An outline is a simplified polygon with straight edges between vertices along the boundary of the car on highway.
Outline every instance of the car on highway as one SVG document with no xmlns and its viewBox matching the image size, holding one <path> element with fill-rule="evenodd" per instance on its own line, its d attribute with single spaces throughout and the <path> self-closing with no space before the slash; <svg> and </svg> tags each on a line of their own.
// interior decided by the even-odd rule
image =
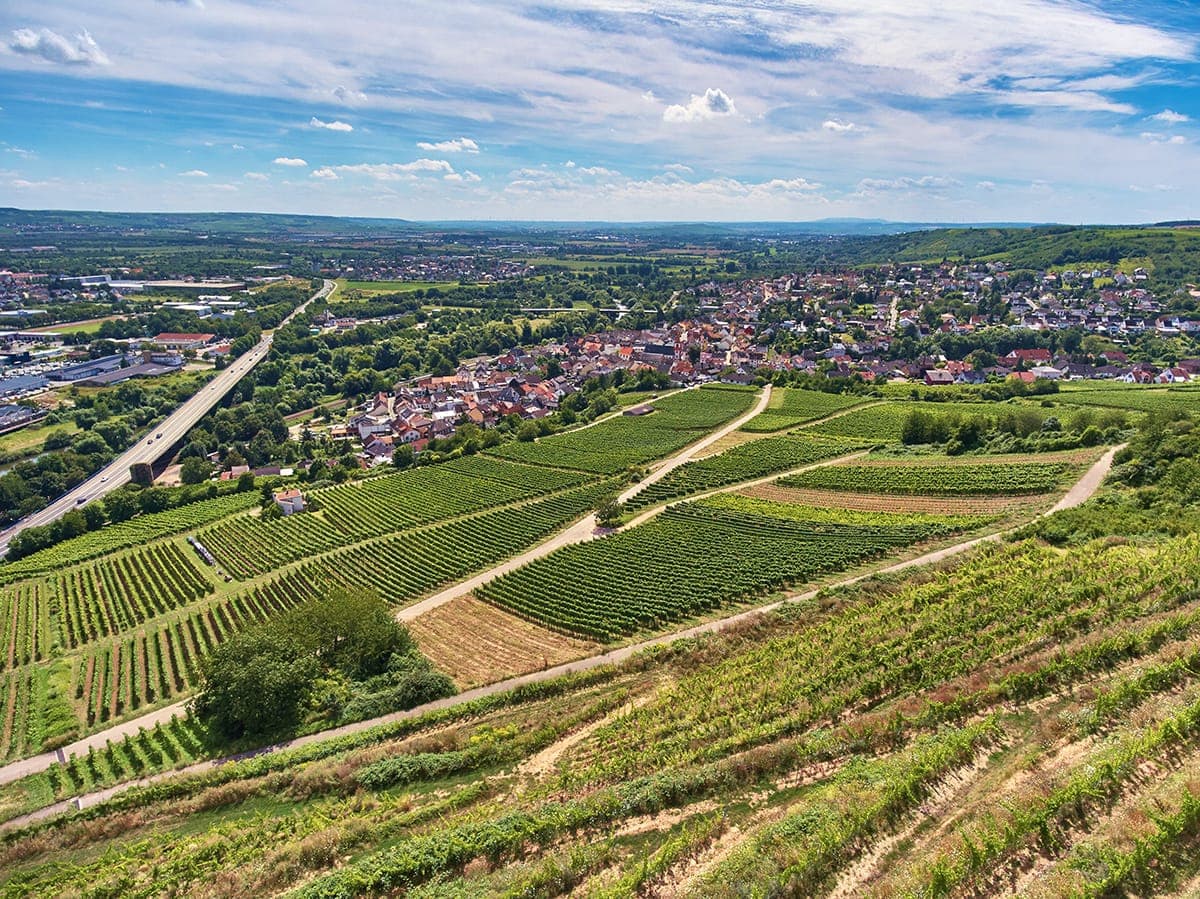
<svg viewBox="0 0 1200 899">
<path fill-rule="evenodd" d="M 164 435 L 160 432 L 155 435 L 155 439 L 161 439 Z"/>
</svg>

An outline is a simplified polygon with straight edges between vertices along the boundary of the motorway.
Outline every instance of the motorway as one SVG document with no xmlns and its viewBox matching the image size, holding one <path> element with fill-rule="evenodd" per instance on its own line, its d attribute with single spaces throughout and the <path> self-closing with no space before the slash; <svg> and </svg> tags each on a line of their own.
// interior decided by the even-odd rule
<svg viewBox="0 0 1200 899">
<path fill-rule="evenodd" d="M 0 533 L 0 556 L 5 554 L 13 537 L 25 528 L 45 525 L 56 520 L 72 509 L 81 507 L 128 483 L 131 465 L 143 462 L 152 464 L 177 443 L 253 368 L 268 355 L 274 335 L 267 331 L 256 346 L 235 360 L 228 368 L 220 372 L 198 392 L 182 404 L 147 435 L 140 437 L 137 443 L 91 477 L 38 512 L 25 517 Z M 325 279 L 322 288 L 288 316 L 283 323 L 304 312 L 312 301 L 329 296 L 335 286 L 335 281 Z"/>
</svg>

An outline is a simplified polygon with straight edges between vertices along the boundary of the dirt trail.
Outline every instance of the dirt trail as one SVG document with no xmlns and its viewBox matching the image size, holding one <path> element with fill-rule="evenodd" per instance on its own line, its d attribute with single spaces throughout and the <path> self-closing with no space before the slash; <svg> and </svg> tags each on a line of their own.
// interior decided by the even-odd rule
<svg viewBox="0 0 1200 899">
<path fill-rule="evenodd" d="M 723 618 L 619 648 L 584 659 L 497 682 L 407 710 L 297 738 L 260 749 L 256 755 L 309 744 L 416 717 L 427 712 L 449 708 L 516 688 L 607 665 L 616 665 L 644 650 L 708 633 L 717 633 L 756 617 L 776 610 L 786 603 L 814 598 L 820 590 L 812 589 Z M 1005 532 L 995 532 L 828 585 L 824 588 L 852 585 L 876 574 L 896 572 L 941 561 L 984 543 L 1000 540 Z M 64 748 L 69 756 L 92 745 L 102 749 L 108 740 L 116 741 L 156 722 L 169 720 L 172 714 L 182 714 L 187 702 L 182 702 L 93 735 Z M 1115 447 L 1104 454 L 1069 491 L 1059 505 L 1067 509 L 1088 499 L 1101 484 L 1119 447 Z M 41 819 L 71 807 L 73 801 L 79 807 L 89 807 L 131 786 L 123 784 L 71 801 L 59 803 L 0 825 L 0 831 Z M 56 753 L 45 753 L 0 767 L 0 785 L 48 768 L 57 758 Z M 205 761 L 148 778 L 145 782 L 209 770 L 232 759 Z M 458 596 L 464 591 L 461 584 L 454 592 Z"/>
</svg>

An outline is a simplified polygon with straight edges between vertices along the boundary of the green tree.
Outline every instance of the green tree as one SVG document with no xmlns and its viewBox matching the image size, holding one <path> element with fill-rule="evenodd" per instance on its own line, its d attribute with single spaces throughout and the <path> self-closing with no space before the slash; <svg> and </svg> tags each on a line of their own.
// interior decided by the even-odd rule
<svg viewBox="0 0 1200 899">
<path fill-rule="evenodd" d="M 183 461 L 180 474 L 182 484 L 191 485 L 202 483 L 211 476 L 211 465 L 206 459 L 193 456 Z"/>
<path fill-rule="evenodd" d="M 320 671 L 318 660 L 287 633 L 277 628 L 258 628 L 237 635 L 220 646 L 203 662 L 201 689 L 194 702 L 194 711 L 220 734 L 229 739 L 278 733 L 294 727 L 298 723 Z"/>
</svg>

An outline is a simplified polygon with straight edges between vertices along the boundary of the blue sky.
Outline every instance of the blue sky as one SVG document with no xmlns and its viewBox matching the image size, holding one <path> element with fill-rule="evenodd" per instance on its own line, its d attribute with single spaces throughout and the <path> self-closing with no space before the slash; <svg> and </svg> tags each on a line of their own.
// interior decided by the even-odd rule
<svg viewBox="0 0 1200 899">
<path fill-rule="evenodd" d="M 1200 3 L 1037 0 L 749 0 L 742 2 L 579 0 L 563 3 L 406 0 L 403 4 L 316 0 L 9 0 L 0 11 L 0 204 L 32 208 L 299 212 L 429 219 L 796 220 L 848 216 L 934 221 L 1132 222 L 1200 216 Z"/>
</svg>

